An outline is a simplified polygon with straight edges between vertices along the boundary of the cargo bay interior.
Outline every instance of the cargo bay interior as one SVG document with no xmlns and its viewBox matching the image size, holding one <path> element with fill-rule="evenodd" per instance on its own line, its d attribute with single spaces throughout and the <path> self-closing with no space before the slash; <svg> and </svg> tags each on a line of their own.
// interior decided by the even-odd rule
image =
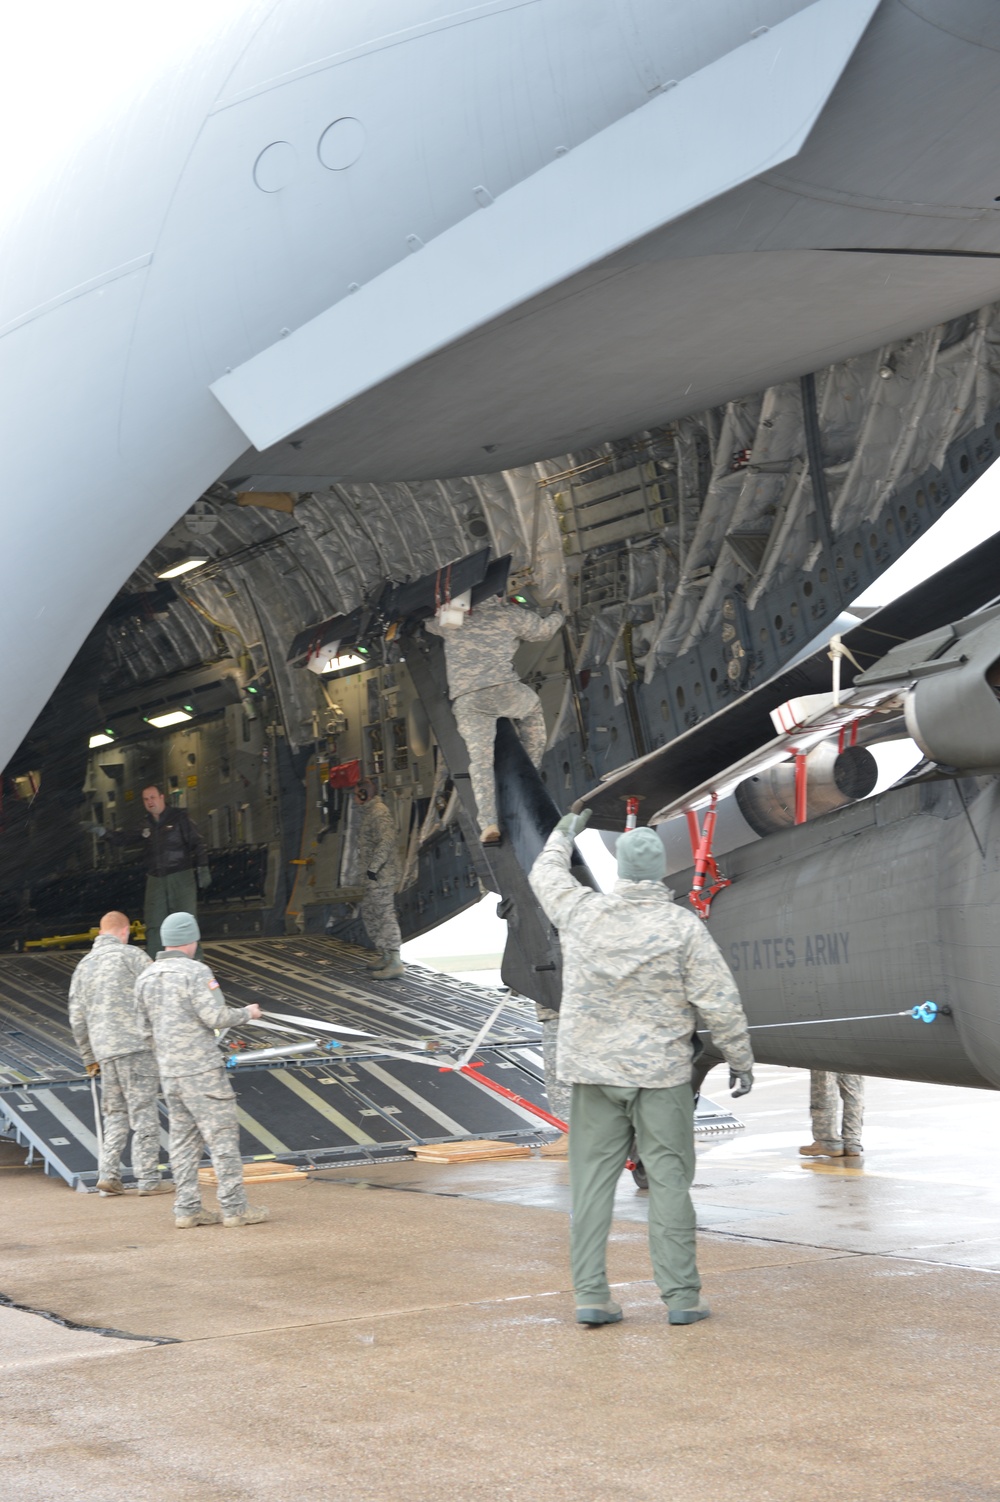
<svg viewBox="0 0 1000 1502">
<path fill-rule="evenodd" d="M 399 906 L 405 935 L 418 934 L 478 899 L 486 870 L 465 844 L 462 808 L 407 665 L 398 621 L 379 623 L 378 602 L 388 584 L 423 580 L 430 600 L 437 571 L 473 554 L 509 559 L 513 592 L 545 611 L 558 604 L 568 611 L 567 629 L 547 645 L 521 647 L 516 669 L 541 694 L 549 740 L 541 775 L 560 810 L 614 769 L 669 742 L 794 660 L 989 467 L 1000 446 L 1000 378 L 996 306 L 827 369 L 815 381 L 789 382 L 627 439 L 516 470 L 434 482 L 351 484 L 310 474 L 309 438 L 287 446 L 283 476 L 255 472 L 247 455 L 187 512 L 116 595 L 3 774 L 3 839 L 0 845 L 0 937 L 9 945 L 79 930 L 109 886 L 134 906 L 141 873 L 135 850 L 95 833 L 136 830 L 143 782 L 162 779 L 170 802 L 190 811 L 211 850 L 213 882 L 203 906 L 208 936 L 327 932 L 356 939 L 349 908 L 359 895 L 350 801 L 335 769 L 352 762 L 381 779 L 393 810 L 404 867 Z M 809 434 L 817 434 L 823 456 L 822 484 L 810 482 Z M 327 638 L 335 626 L 358 639 L 350 650 Z"/>
</svg>

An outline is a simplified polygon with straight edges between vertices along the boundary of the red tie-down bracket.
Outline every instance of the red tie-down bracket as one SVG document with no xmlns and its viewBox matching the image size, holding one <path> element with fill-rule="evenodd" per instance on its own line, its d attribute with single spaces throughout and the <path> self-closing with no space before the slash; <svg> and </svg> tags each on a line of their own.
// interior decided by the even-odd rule
<svg viewBox="0 0 1000 1502">
<path fill-rule="evenodd" d="M 686 814 L 694 859 L 694 874 L 689 899 L 697 914 L 704 920 L 708 920 L 712 901 L 719 891 L 731 884 L 730 879 L 721 874 L 712 849 L 717 813 L 717 795 L 713 793 L 703 826 L 699 826 L 698 816 L 694 810 L 687 810 Z"/>
</svg>

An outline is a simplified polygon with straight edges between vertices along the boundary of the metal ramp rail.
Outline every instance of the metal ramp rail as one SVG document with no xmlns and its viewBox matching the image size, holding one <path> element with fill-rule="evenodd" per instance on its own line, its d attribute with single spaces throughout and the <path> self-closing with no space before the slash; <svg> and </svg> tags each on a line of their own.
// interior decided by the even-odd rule
<svg viewBox="0 0 1000 1502">
<path fill-rule="evenodd" d="M 87 1189 L 97 1182 L 97 1141 L 95 1133 L 93 1104 L 89 1081 L 85 1080 L 40 1082 L 29 1086 L 0 1086 L 0 1135 L 28 1149 L 27 1164 L 40 1157 L 45 1173 L 63 1178 L 72 1188 Z M 80 1097 L 70 1102 L 71 1095 Z"/>
<path fill-rule="evenodd" d="M 238 1100 L 242 1156 L 246 1163 L 274 1160 L 315 1168 L 406 1159 L 416 1145 L 482 1137 L 536 1144 L 548 1135 L 542 1122 L 463 1075 L 435 1072 L 429 1087 L 428 1070 L 399 1060 L 373 1058 L 346 1063 L 280 1064 L 241 1068 L 232 1077 Z M 41 1082 L 0 1088 L 0 1133 L 28 1150 L 28 1163 L 40 1157 L 46 1174 L 60 1177 L 74 1190 L 93 1190 L 97 1180 L 97 1143 L 89 1079 Z M 486 1073 L 538 1105 L 546 1102 L 541 1070 L 509 1049 L 477 1051 Z M 695 1133 L 701 1139 L 741 1129 L 743 1124 L 726 1108 L 701 1095 L 696 1106 Z M 165 1117 L 161 1106 L 162 1171 L 167 1172 Z"/>
<path fill-rule="evenodd" d="M 245 1065 L 229 1074 L 237 1096 L 241 1154 L 245 1162 L 275 1160 L 316 1167 L 406 1158 L 410 1148 L 423 1144 L 482 1137 L 537 1143 L 550 1135 L 542 1121 L 523 1108 L 506 1101 L 468 1077 L 372 1052 L 371 1056 L 341 1060 Z M 0 1133 L 28 1149 L 28 1162 L 40 1157 L 46 1173 L 60 1177 L 74 1189 L 87 1190 L 97 1185 L 98 1151 L 91 1082 L 86 1078 L 0 1087 Z M 485 1071 L 527 1100 L 545 1106 L 541 1059 L 532 1048 L 518 1049 L 476 1051 Z M 168 1172 L 166 1118 L 161 1105 L 162 1171 Z"/>
<path fill-rule="evenodd" d="M 546 1106 L 539 1025 L 529 1004 L 414 966 L 396 981 L 375 981 L 365 967 L 365 952 L 331 938 L 311 937 L 219 941 L 206 945 L 206 955 L 232 1004 L 254 1002 L 378 1034 L 369 1048 L 341 1058 L 326 1054 L 268 1063 L 242 1063 L 229 1074 L 237 1094 L 242 1156 L 248 1162 L 272 1159 L 316 1166 L 403 1158 L 417 1144 L 486 1136 L 535 1143 L 552 1134 L 543 1121 L 469 1077 L 421 1061 L 392 1057 L 392 1048 L 431 1037 L 440 1040 L 445 1054 L 461 1053 L 470 1046 L 498 1004 L 502 1004 L 486 1043 L 473 1054 L 488 1076 L 532 1104 Z M 78 1189 L 92 1189 L 97 1179 L 97 1147 L 91 1082 L 81 1074 L 66 1020 L 66 993 L 77 954 L 0 956 L 0 1133 L 26 1147 L 30 1160 L 40 1156 L 46 1171 Z M 228 1035 L 249 1049 L 271 1041 L 261 1029 L 245 1027 Z M 739 1126 L 727 1112 L 723 1120 L 705 1115 L 704 1130 Z M 162 1164 L 167 1164 L 166 1115 L 161 1113 Z"/>
</svg>

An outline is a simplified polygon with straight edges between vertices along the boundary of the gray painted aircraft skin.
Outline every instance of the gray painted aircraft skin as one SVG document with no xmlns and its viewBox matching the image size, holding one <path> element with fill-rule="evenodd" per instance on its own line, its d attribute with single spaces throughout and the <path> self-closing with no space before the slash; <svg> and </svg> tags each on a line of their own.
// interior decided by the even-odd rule
<svg viewBox="0 0 1000 1502">
<path fill-rule="evenodd" d="M 1000 1089 L 1000 964 L 996 940 L 997 850 L 1000 839 L 1000 788 L 995 782 L 979 791 L 968 789 L 968 819 L 959 793 L 952 782 L 934 782 L 891 789 L 877 797 L 729 853 L 722 863 L 732 882 L 713 902 L 709 927 L 732 969 L 751 1024 L 755 1056 L 762 1062 Z M 928 1000 L 951 1011 L 927 1025 L 908 1014 Z"/>
<path fill-rule="evenodd" d="M 663 803 L 659 817 L 692 809 L 700 822 L 706 793 L 729 791 L 760 833 L 719 859 L 726 882 L 711 900 L 708 924 L 735 976 L 753 1032 L 754 1053 L 763 1062 L 1000 1089 L 1000 951 L 996 931 L 1000 837 L 1000 607 L 996 601 L 996 537 L 847 633 L 845 645 L 896 643 L 861 670 L 847 659 L 847 681 L 834 692 L 825 652 L 755 691 L 778 733 L 770 742 L 748 732 L 739 761 L 707 770 L 713 748 L 726 744 L 726 721 L 747 713 L 747 698 L 690 732 L 694 752 L 706 762 L 706 782 L 668 798 L 672 780 L 690 752 L 680 738 L 587 796 L 600 810 L 627 788 Z M 868 751 L 844 747 L 860 729 L 869 745 L 912 736 L 923 758 L 913 772 L 877 797 L 854 801 L 837 786 L 837 762 L 868 759 Z M 789 754 L 802 752 L 816 805 L 832 808 L 796 823 Z M 957 623 L 933 618 L 965 586 L 971 594 L 977 559 L 984 567 L 979 585 L 990 603 Z M 696 880 L 690 868 L 670 877 L 681 902 Z M 899 627 L 923 614 L 927 631 L 901 637 Z M 937 1010 L 930 1020 L 913 1013 L 928 1002 Z"/>
<path fill-rule="evenodd" d="M 606 0 L 492 0 L 452 12 L 420 0 L 393 0 L 335 9 L 312 0 L 257 5 L 210 35 L 38 187 L 6 249 L 0 343 L 4 379 L 5 573 L 0 629 L 24 646 L 1 663 L 0 766 L 7 762 L 108 601 L 182 515 L 217 482 L 301 494 L 334 480 L 392 482 L 480 475 L 584 449 L 834 366 L 980 310 L 968 372 L 991 371 L 988 304 L 1000 297 L 1000 186 L 991 149 L 1000 76 L 1000 14 L 987 0 Z M 823 1021 L 831 1026 L 757 1033 L 760 1058 L 1000 1087 L 1000 1026 L 989 936 L 993 856 L 970 862 L 971 830 L 952 771 L 941 781 L 895 791 L 727 855 L 734 883 L 716 899 L 711 926 L 733 964 L 753 1023 Z M 834 1026 L 835 1019 L 928 1000 L 953 1008 L 930 1027 L 905 1018 Z M 987 852 L 996 793 L 985 786 L 970 812 Z M 933 416 L 958 406 L 942 390 Z"/>
<path fill-rule="evenodd" d="M 421 0 L 330 7 L 310 0 L 253 5 L 227 26 L 194 39 L 185 66 L 173 66 L 36 187 L 5 247 L 0 339 L 4 394 L 5 557 L 11 559 L 0 608 L 4 639 L 31 641 L 0 664 L 0 764 L 8 759 L 112 594 L 174 521 L 225 471 L 417 478 L 500 468 L 599 440 L 801 373 L 970 310 L 1000 295 L 999 185 L 991 152 L 1000 20 L 986 0 L 671 0 L 491 0 L 455 11 Z"/>
</svg>

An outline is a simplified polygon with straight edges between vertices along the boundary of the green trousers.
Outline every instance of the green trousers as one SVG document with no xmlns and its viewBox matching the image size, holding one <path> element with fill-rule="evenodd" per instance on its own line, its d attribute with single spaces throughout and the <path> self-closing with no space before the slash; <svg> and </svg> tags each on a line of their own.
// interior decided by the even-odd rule
<svg viewBox="0 0 1000 1502">
<path fill-rule="evenodd" d="M 649 1182 L 648 1232 L 653 1273 L 663 1301 L 673 1310 L 696 1307 L 701 1286 L 696 1263 L 694 1210 L 689 1193 L 694 1174 L 693 1092 L 689 1083 L 673 1087 L 631 1089 L 593 1084 L 573 1084 L 570 1116 L 569 1159 L 572 1200 L 571 1266 L 577 1304 L 605 1304 L 611 1297 L 606 1268 L 606 1251 L 613 1213 L 614 1194 L 634 1136 Z"/>
<path fill-rule="evenodd" d="M 160 877 L 149 875 L 146 881 L 144 908 L 144 919 L 147 951 L 154 959 L 160 948 L 160 926 L 168 915 L 175 912 L 186 912 L 197 917 L 198 890 L 195 870 L 187 869 Z"/>
</svg>

